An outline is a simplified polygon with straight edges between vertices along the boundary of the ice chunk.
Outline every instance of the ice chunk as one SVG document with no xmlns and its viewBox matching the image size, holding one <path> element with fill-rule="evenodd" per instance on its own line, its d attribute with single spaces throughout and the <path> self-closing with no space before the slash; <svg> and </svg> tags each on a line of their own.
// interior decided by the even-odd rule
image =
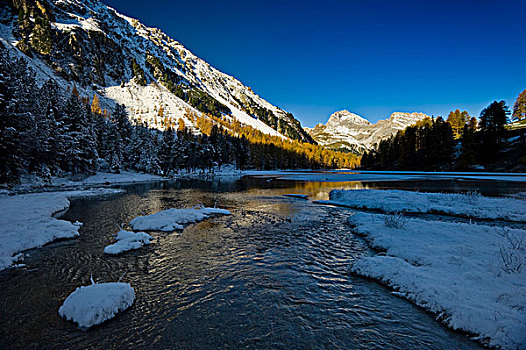
<svg viewBox="0 0 526 350">
<path fill-rule="evenodd" d="M 77 323 L 80 328 L 87 328 L 101 323 L 114 317 L 117 313 L 126 309 L 132 305 L 135 298 L 135 293 L 130 284 L 126 283 L 113 282 L 111 283 L 96 283 L 86 286 L 79 287 L 72 293 L 68 297 L 58 311 L 60 316 Z"/>
<path fill-rule="evenodd" d="M 140 216 L 133 219 L 130 224 L 134 230 L 161 231 L 169 232 L 177 230 L 183 229 L 185 224 L 201 221 L 211 215 L 231 215 L 230 211 L 218 208 L 198 207 L 193 207 L 195 208 L 177 209 L 173 208 L 149 215 L 145 216 Z"/>
<path fill-rule="evenodd" d="M 121 230 L 117 234 L 116 238 L 117 242 L 113 244 L 106 246 L 103 253 L 114 255 L 116 255 L 129 250 L 138 249 L 144 245 L 148 245 L 153 238 L 153 237 L 148 234 L 144 232 L 134 232 Z"/>
</svg>

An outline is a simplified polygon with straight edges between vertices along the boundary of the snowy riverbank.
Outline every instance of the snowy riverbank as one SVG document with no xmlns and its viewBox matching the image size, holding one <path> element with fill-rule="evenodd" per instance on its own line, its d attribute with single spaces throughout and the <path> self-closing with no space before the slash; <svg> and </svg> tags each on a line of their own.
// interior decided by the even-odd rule
<svg viewBox="0 0 526 350">
<path fill-rule="evenodd" d="M 474 334 L 482 343 L 505 349 L 522 349 L 526 344 L 526 230 L 464 223 L 422 220 L 394 214 L 374 214 L 358 212 L 348 218 L 354 233 L 364 236 L 370 245 L 381 252 L 374 256 L 366 256 L 352 262 L 351 272 L 378 280 L 394 289 L 397 294 L 436 314 L 438 319 L 452 328 Z M 378 201 L 386 200 L 379 194 Z"/>
<path fill-rule="evenodd" d="M 526 201 L 513 198 L 495 198 L 485 197 L 475 192 L 459 194 L 435 193 L 426 193 L 410 191 L 392 190 L 334 190 L 330 192 L 329 201 L 319 201 L 322 203 L 339 205 L 354 208 L 373 209 L 385 212 L 428 213 L 434 213 L 471 218 L 486 219 L 497 219 L 522 222 L 526 222 Z"/>
<path fill-rule="evenodd" d="M 0 196 L 0 244 L 0 271 L 23 258 L 21 252 L 28 249 L 40 247 L 47 243 L 60 238 L 71 238 L 79 235 L 78 230 L 82 224 L 78 222 L 74 223 L 53 217 L 54 214 L 69 209 L 70 199 L 81 198 L 119 193 L 123 190 L 102 188 L 82 191 L 48 192 L 8 196 Z"/>
<path fill-rule="evenodd" d="M 145 183 L 170 180 L 169 178 L 151 174 L 123 171 L 120 174 L 100 172 L 94 175 L 80 175 L 69 177 L 52 177 L 49 182 L 44 182 L 41 178 L 33 176 L 27 176 L 22 178 L 21 183 L 7 190 L 3 190 L 5 194 L 10 194 L 51 191 L 76 190 L 115 185 L 123 185 Z"/>
</svg>

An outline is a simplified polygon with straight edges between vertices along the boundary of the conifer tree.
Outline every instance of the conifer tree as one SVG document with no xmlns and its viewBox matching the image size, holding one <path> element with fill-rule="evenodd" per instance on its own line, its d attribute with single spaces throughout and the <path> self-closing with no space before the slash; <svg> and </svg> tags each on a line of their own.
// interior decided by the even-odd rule
<svg viewBox="0 0 526 350">
<path fill-rule="evenodd" d="M 88 112 L 82 105 L 76 96 L 73 93 L 68 100 L 62 117 L 66 130 L 63 136 L 66 150 L 66 157 L 63 161 L 66 171 L 72 172 L 73 174 L 82 173 L 94 174 L 96 171 L 96 161 L 98 158 L 96 147 L 95 137 L 93 133 L 92 125 L 90 123 Z"/>
<path fill-rule="evenodd" d="M 498 155 L 502 149 L 505 142 L 503 139 L 505 131 L 504 127 L 508 120 L 509 111 L 504 100 L 499 102 L 495 101 L 486 108 L 482 110 L 480 117 L 480 125 L 482 136 L 482 143 L 480 149 L 480 158 L 484 164 L 487 164 L 497 160 Z"/>
<path fill-rule="evenodd" d="M 122 152 L 123 144 L 120 133 L 116 124 L 109 123 L 109 131 L 108 148 L 107 146 L 108 152 L 106 157 L 109 166 L 109 170 L 114 173 L 119 173 L 122 169 L 122 159 L 123 157 Z"/>
</svg>

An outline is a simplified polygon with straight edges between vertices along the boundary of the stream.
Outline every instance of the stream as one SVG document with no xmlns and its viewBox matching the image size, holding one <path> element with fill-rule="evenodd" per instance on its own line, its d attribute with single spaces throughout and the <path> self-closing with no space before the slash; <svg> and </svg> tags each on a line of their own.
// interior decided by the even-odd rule
<svg viewBox="0 0 526 350">
<path fill-rule="evenodd" d="M 465 334 L 448 330 L 430 314 L 392 293 L 377 282 L 349 274 L 349 264 L 354 259 L 373 254 L 363 239 L 353 234 L 345 221 L 352 209 L 313 204 L 311 200 L 326 199 L 330 190 L 337 188 L 399 188 L 438 191 L 462 191 L 477 185 L 481 193 L 494 191 L 492 183 L 443 181 L 343 183 L 281 181 L 270 178 L 244 178 L 236 181 L 208 181 L 187 180 L 127 186 L 125 193 L 106 197 L 75 200 L 62 219 L 83 222 L 79 238 L 51 243 L 42 248 L 26 251 L 25 267 L 0 271 L 0 349 L 84 348 L 215 349 L 261 348 L 284 349 L 477 349 L 482 348 Z M 59 317 L 57 310 L 65 299 L 77 286 L 90 284 L 90 275 L 98 282 L 124 281 L 131 284 L 136 292 L 136 303 L 113 319 L 86 331 L 80 331 L 74 324 Z M 116 256 L 103 255 L 103 248 L 113 241 L 119 225 L 125 228 L 134 217 L 174 207 L 189 207 L 200 203 L 228 209 L 233 215 L 213 217 L 205 221 L 187 226 L 183 231 L 170 233 L 153 232 L 154 242 L 148 246 Z M 309 193 L 310 200 L 286 197 L 286 193 Z M 511 184 L 496 192 L 515 191 L 524 184 Z"/>
</svg>

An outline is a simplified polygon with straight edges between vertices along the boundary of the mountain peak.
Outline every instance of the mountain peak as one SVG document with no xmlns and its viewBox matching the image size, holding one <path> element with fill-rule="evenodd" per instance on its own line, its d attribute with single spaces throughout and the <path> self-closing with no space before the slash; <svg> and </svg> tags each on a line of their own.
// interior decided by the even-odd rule
<svg viewBox="0 0 526 350">
<path fill-rule="evenodd" d="M 388 119 L 382 120 L 374 124 L 359 116 L 346 110 L 342 110 L 331 115 L 328 121 L 325 125 L 319 123 L 316 127 L 307 130 L 311 135 L 320 145 L 335 149 L 344 148 L 359 153 L 375 148 L 380 141 L 386 139 L 409 126 L 429 116 L 418 112 L 409 113 L 401 112 L 394 112 Z"/>
<path fill-rule="evenodd" d="M 358 115 L 350 112 L 347 110 L 343 110 L 333 113 L 330 117 L 326 124 L 327 127 L 334 126 L 339 126 L 351 124 L 362 125 L 368 125 L 372 124 L 369 121 Z"/>
<path fill-rule="evenodd" d="M 16 44 L 7 45 L 8 49 L 14 52 L 27 54 L 30 64 L 41 77 L 54 77 L 64 89 L 74 84 L 82 96 L 92 96 L 97 94 L 103 107 L 111 107 L 117 103 L 126 105 L 131 121 L 161 130 L 177 124 L 180 118 L 192 131 L 199 132 L 195 117 L 214 118 L 238 122 L 256 129 L 265 134 L 308 142 L 314 142 L 294 116 L 265 100 L 234 77 L 219 71 L 157 28 L 148 27 L 136 19 L 128 17 L 97 0 L 52 0 L 24 1 L 10 0 L 8 5 L 2 2 L 0 9 L 11 20 L 0 23 L 0 36 L 12 36 L 17 38 Z M 50 25 L 43 30 L 35 29 L 38 17 Z M 20 13 L 33 19 L 23 22 L 15 20 Z M 3 42 L 14 42 L 7 39 Z"/>
</svg>

